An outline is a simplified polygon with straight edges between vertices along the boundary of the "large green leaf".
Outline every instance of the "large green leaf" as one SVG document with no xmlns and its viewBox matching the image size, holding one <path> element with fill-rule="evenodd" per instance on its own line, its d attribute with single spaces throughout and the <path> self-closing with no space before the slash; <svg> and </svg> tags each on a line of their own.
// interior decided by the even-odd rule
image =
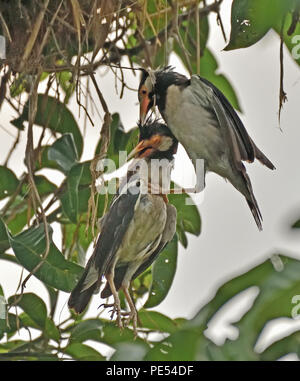
<svg viewBox="0 0 300 381">
<path fill-rule="evenodd" d="M 260 360 L 265 361 L 273 361 L 280 358 L 285 355 L 289 353 L 297 353 L 299 358 L 300 354 L 300 333 L 299 331 L 291 334 L 277 341 L 276 341 L 264 350 L 260 355 Z"/>
<path fill-rule="evenodd" d="M 274 272 L 274 268 L 271 262 L 268 260 L 263 263 L 244 273 L 230 280 L 222 285 L 217 291 L 213 298 L 205 305 L 200 309 L 193 319 L 191 319 L 188 323 L 189 326 L 197 327 L 201 330 L 205 330 L 209 321 L 220 308 L 236 295 L 245 290 L 253 286 L 260 286 L 264 281 L 268 277 Z"/>
<path fill-rule="evenodd" d="M 247 337 L 247 343 L 254 346 L 265 325 L 271 320 L 282 317 L 292 317 L 291 315 L 293 308 L 292 300 L 295 295 L 299 295 L 300 285 L 300 261 L 290 257 L 282 256 L 274 256 L 274 259 L 282 266 L 279 270 L 273 269 L 269 276 L 265 276 L 264 280 L 260 285 L 260 292 L 251 309 L 246 315 L 244 315 L 237 325 L 240 330 L 240 336 Z"/>
<path fill-rule="evenodd" d="M 168 195 L 169 201 L 176 207 L 177 211 L 177 231 L 178 237 L 183 246 L 187 248 L 187 241 L 186 232 L 190 233 L 194 235 L 199 236 L 201 229 L 201 220 L 199 212 L 197 207 L 192 201 L 191 197 L 184 193 L 182 194 L 172 194 Z M 188 203 L 186 202 L 188 199 Z"/>
<path fill-rule="evenodd" d="M 183 329 L 179 331 L 174 333 L 167 338 L 156 344 L 151 348 L 143 359 L 149 361 L 180 361 L 203 360 L 208 360 L 207 356 L 206 351 L 207 346 L 210 341 L 204 337 L 204 335 L 192 329 Z"/>
<path fill-rule="evenodd" d="M 44 127 L 51 129 L 54 133 L 58 133 L 62 134 L 67 133 L 71 133 L 74 139 L 79 157 L 81 156 L 83 147 L 83 141 L 81 133 L 77 123 L 73 115 L 68 108 L 64 104 L 60 102 L 55 98 L 47 95 L 39 94 L 38 99 L 37 112 L 35 120 L 35 124 Z M 23 109 L 22 115 L 18 118 L 11 121 L 11 123 L 20 129 L 24 129 L 24 122 L 28 120 L 28 112 L 29 102 L 28 100 Z"/>
<path fill-rule="evenodd" d="M 29 210 L 27 200 L 24 196 L 18 195 L 15 199 L 6 213 L 4 219 L 10 231 L 13 235 L 18 234 L 24 227 L 27 223 L 29 218 L 33 217 L 33 209 Z"/>
<path fill-rule="evenodd" d="M 69 344 L 65 349 L 64 347 L 64 352 L 72 357 L 73 359 L 81 361 L 102 361 L 106 359 L 97 351 L 93 348 L 87 345 L 80 343 L 72 343 L 74 344 Z"/>
<path fill-rule="evenodd" d="M 185 50 L 185 53 L 181 44 L 176 41 L 174 44 L 174 51 L 182 60 L 187 69 L 189 70 L 189 66 L 187 63 L 187 56 L 190 63 L 191 67 L 193 73 L 197 73 L 197 30 L 194 13 L 190 18 L 182 22 L 179 29 L 180 36 Z M 207 43 L 209 31 L 209 26 L 207 17 L 203 17 L 200 21 L 200 56 L 202 57 L 204 51 Z M 200 68 L 203 62 L 200 59 Z"/>
<path fill-rule="evenodd" d="M 51 240 L 50 250 L 45 261 L 39 269 L 33 274 L 40 280 L 48 285 L 63 291 L 70 292 L 76 284 L 83 270 L 83 268 L 71 262 L 67 261 Z M 9 238 L 10 243 L 19 262 L 29 271 L 33 270 L 41 260 L 45 250 L 46 244 L 44 227 L 43 223 L 37 227 L 33 227 L 16 236 Z"/>
<path fill-rule="evenodd" d="M 78 155 L 74 139 L 72 134 L 68 133 L 63 135 L 62 137 L 55 141 L 55 142 L 48 150 L 48 159 L 51 161 L 55 161 L 58 165 L 64 172 L 68 173 L 71 169 L 78 161 Z"/>
<path fill-rule="evenodd" d="M 64 214 L 68 217 L 70 221 L 76 224 L 77 222 L 78 210 L 79 204 L 78 193 L 78 189 L 83 169 L 82 165 L 79 164 L 72 167 L 67 177 L 67 188 L 61 197 L 61 201 L 62 207 Z"/>
<path fill-rule="evenodd" d="M 177 259 L 178 243 L 177 235 L 175 235 L 173 239 L 159 255 L 159 256 L 154 263 L 152 270 L 152 281 L 151 286 L 149 292 L 149 296 L 144 306 L 145 308 L 149 308 L 153 307 L 157 305 L 163 301 L 167 295 L 171 286 L 175 275 L 177 263 Z"/>
<path fill-rule="evenodd" d="M 7 332 L 8 337 L 10 337 L 14 335 L 16 331 L 23 327 L 22 323 L 16 314 L 8 313 L 8 324 L 6 324 L 6 321 L 1 324 L 0 325 L 0 338 L 1 340 L 5 332 L 6 334 Z"/>
<path fill-rule="evenodd" d="M 0 166 L 0 176 L 1 180 L 0 185 L 0 200 L 5 198 L 9 196 L 15 192 L 19 182 L 17 178 L 13 172 L 11 170 L 6 167 L 2 166 Z"/>
<path fill-rule="evenodd" d="M 9 248 L 10 246 L 7 233 L 6 227 L 2 219 L 0 217 L 0 251 L 3 252 Z"/>
<path fill-rule="evenodd" d="M 140 325 L 142 328 L 146 328 L 152 330 L 150 331 L 155 331 L 169 333 L 173 333 L 180 329 L 181 326 L 180 321 L 178 322 L 156 311 L 150 311 L 144 309 L 140 310 L 139 310 L 138 314 Z"/>
<path fill-rule="evenodd" d="M 126 342 L 122 342 L 115 345 L 116 350 L 113 355 L 109 360 L 112 361 L 142 361 L 147 352 L 149 348 L 146 344 L 147 343 Z"/>
<path fill-rule="evenodd" d="M 10 297 L 8 301 L 10 304 L 15 302 L 16 300 L 21 299 L 17 303 L 16 305 L 22 308 L 22 309 L 41 329 L 44 329 L 45 327 L 47 315 L 47 309 L 45 304 L 43 300 L 35 294 L 31 293 L 24 293 L 21 298 L 20 295 L 15 295 Z"/>
<path fill-rule="evenodd" d="M 110 322 L 106 320 L 102 319 L 86 319 L 86 320 L 79 322 L 74 326 L 70 326 L 65 330 L 70 331 L 71 329 L 70 343 L 84 342 L 88 340 L 91 340 L 109 345 L 109 346 L 114 347 L 121 342 L 129 342 L 134 340 L 134 334 L 132 330 L 128 328 L 121 329 L 116 326 L 115 322 Z M 143 339 L 137 338 L 135 342 L 139 343 L 143 343 Z"/>
<path fill-rule="evenodd" d="M 286 46 L 291 54 L 292 58 L 300 65 L 300 37 L 299 39 L 300 33 L 300 24 L 299 22 L 296 24 L 294 32 L 292 34 L 288 34 L 288 32 L 292 22 L 292 14 L 288 13 L 286 17 L 283 29 L 283 36 L 284 42 Z M 279 22 L 273 26 L 276 32 L 280 35 L 281 31 L 282 24 L 283 23 Z"/>
<path fill-rule="evenodd" d="M 281 21 L 288 10 L 294 3 L 294 0 L 234 0 L 232 4 L 231 17 L 231 32 L 229 44 L 226 46 L 225 50 L 229 50 L 248 47 L 254 44 L 258 41 L 269 31 L 271 27 L 277 24 Z"/>
<path fill-rule="evenodd" d="M 232 105 L 236 110 L 241 111 L 241 107 L 237 96 L 235 91 L 233 87 L 229 81 L 224 74 L 220 74 L 218 68 L 218 63 L 216 59 L 210 49 L 206 48 L 202 57 L 201 56 L 201 61 L 200 72 L 201 76 L 213 83 L 226 97 Z"/>
</svg>

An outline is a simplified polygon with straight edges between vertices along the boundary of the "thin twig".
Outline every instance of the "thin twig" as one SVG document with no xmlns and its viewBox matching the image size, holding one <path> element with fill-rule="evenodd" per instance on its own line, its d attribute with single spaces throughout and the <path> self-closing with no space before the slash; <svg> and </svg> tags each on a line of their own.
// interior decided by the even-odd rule
<svg viewBox="0 0 300 381">
<path fill-rule="evenodd" d="M 101 130 L 101 143 L 99 155 L 98 153 L 91 162 L 90 168 L 92 177 L 91 192 L 88 204 L 88 215 L 86 229 L 86 233 L 89 227 L 90 219 L 91 217 L 92 227 L 92 233 L 94 237 L 95 235 L 94 228 L 96 224 L 97 210 L 97 203 L 95 203 L 95 196 L 97 192 L 95 183 L 97 178 L 103 174 L 102 172 L 97 169 L 98 162 L 106 156 L 109 144 L 110 138 L 110 126 L 112 119 L 105 100 L 98 86 L 97 82 L 93 73 L 90 76 L 93 83 L 101 104 L 104 111 L 105 112 L 103 124 Z"/>
<path fill-rule="evenodd" d="M 282 112 L 283 105 L 287 100 L 287 95 L 285 91 L 284 90 L 284 64 L 283 47 L 284 43 L 283 30 L 285 22 L 285 17 L 284 15 L 282 22 L 282 24 L 280 36 L 280 81 L 279 100 L 279 111 L 278 116 L 279 123 L 280 125 L 281 114 L 281 110 Z"/>
</svg>

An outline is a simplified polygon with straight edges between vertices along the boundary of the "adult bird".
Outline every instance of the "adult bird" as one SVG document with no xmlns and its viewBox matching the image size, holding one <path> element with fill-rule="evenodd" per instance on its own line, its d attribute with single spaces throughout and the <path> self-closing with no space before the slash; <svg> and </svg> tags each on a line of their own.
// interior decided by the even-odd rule
<svg viewBox="0 0 300 381">
<path fill-rule="evenodd" d="M 238 191 L 243 194 L 253 215 L 259 230 L 262 230 L 262 216 L 255 198 L 250 180 L 242 161 L 252 162 L 257 159 L 270 169 L 275 169 L 274 165 L 257 147 L 247 132 L 245 127 L 237 114 L 223 93 L 209 81 L 197 75 L 193 75 L 189 78 L 174 71 L 172 67 L 168 66 L 154 71 L 142 70 L 142 75 L 138 91 L 140 106 L 140 120 L 143 121 L 151 108 L 157 106 L 162 116 L 174 135 L 183 146 L 196 168 L 197 159 L 203 159 L 205 170 L 214 172 L 231 182 Z"/>
<path fill-rule="evenodd" d="M 106 279 L 106 284 L 101 294 L 102 299 L 113 295 L 114 300 L 112 317 L 116 311 L 118 325 L 122 328 L 121 310 L 118 290 L 123 289 L 130 311 L 127 323 L 132 319 L 135 335 L 137 326 L 137 312 L 129 291 L 130 282 L 143 272 L 146 268 L 150 266 L 174 235 L 176 230 L 176 208 L 168 203 L 166 195 L 161 192 L 153 194 L 147 192 L 152 182 L 159 186 L 160 179 L 154 179 L 151 173 L 151 162 L 155 159 L 162 164 L 162 171 L 166 165 L 164 173 L 164 181 L 166 173 L 170 184 L 170 175 L 174 157 L 178 143 L 168 128 L 157 121 L 148 121 L 144 126 L 140 125 L 140 141 L 131 154 L 136 159 L 129 169 L 125 180 L 121 184 L 110 206 L 109 210 L 101 222 L 101 230 L 93 253 L 86 266 L 81 278 L 71 293 L 68 303 L 69 307 L 79 314 L 85 309 L 93 294 L 99 290 L 104 275 Z M 141 167 L 149 169 L 148 173 L 141 171 Z"/>
</svg>

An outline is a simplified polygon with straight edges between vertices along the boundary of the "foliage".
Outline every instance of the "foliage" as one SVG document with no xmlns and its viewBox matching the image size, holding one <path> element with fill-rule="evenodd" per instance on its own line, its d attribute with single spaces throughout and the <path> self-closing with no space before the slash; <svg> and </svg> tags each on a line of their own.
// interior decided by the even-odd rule
<svg viewBox="0 0 300 381">
<path fill-rule="evenodd" d="M 87 345 L 87 340 L 105 344 L 114 349 L 113 360 L 273 360 L 291 352 L 299 353 L 300 340 L 297 332 L 274 343 L 261 353 L 255 352 L 255 345 L 267 323 L 281 317 L 289 317 L 291 308 L 290 301 L 300 288 L 299 279 L 300 261 L 284 256 L 276 257 L 281 264 L 281 272 L 268 260 L 221 286 L 211 301 L 202 307 L 192 320 L 172 319 L 150 308 L 158 306 L 166 297 L 172 284 L 176 270 L 179 243 L 188 248 L 188 234 L 200 236 L 201 224 L 199 212 L 195 205 L 185 205 L 186 195 L 171 195 L 170 200 L 178 210 L 177 234 L 152 267 L 148 269 L 133 282 L 132 291 L 135 301 L 144 306 L 139 311 L 141 336 L 135 340 L 131 327 L 124 329 L 122 335 L 113 322 L 101 318 L 85 319 L 85 312 L 78 316 L 71 313 L 65 322 L 58 324 L 54 318 L 59 294 L 72 290 L 83 269 L 86 251 L 93 241 L 96 219 L 103 217 L 111 196 L 94 194 L 94 179 L 103 173 L 94 168 L 95 160 L 83 162 L 84 134 L 68 105 L 71 97 L 76 97 L 79 108 L 83 109 L 92 124 L 93 119 L 84 105 L 90 93 L 82 89 L 82 79 L 86 77 L 94 85 L 104 112 L 104 121 L 94 157 L 109 157 L 119 166 L 118 155 L 119 150 L 130 152 L 137 140 L 137 128 L 125 133 L 119 113 L 110 114 L 103 95 L 105 91 L 95 80 L 94 72 L 100 66 L 120 65 L 122 58 L 127 57 L 131 65 L 155 66 L 167 64 L 171 52 L 176 53 L 189 71 L 199 73 L 212 82 L 226 95 L 237 110 L 241 109 L 238 98 L 227 76 L 219 72 L 218 64 L 212 51 L 206 46 L 212 25 L 207 21 L 209 13 L 216 13 L 220 23 L 219 11 L 222 1 L 135 1 L 127 0 L 43 1 L 26 1 L 0 2 L 0 33 L 6 37 L 7 45 L 6 59 L 1 60 L 0 108 L 4 102 L 10 103 L 16 114 L 8 128 L 18 134 L 15 143 L 0 167 L 1 182 L 0 187 L 0 261 L 8 261 L 27 270 L 33 276 L 42 282 L 49 294 L 50 310 L 38 294 L 24 292 L 25 282 L 17 294 L 9 297 L 5 304 L 5 284 L 0 285 L 0 312 L 5 311 L 0 317 L 0 358 L 8 360 L 55 360 L 69 358 L 77 360 L 105 360 L 106 355 Z M 232 0 L 231 35 L 226 50 L 248 47 L 260 40 L 271 29 L 275 29 L 291 53 L 294 47 L 293 38 L 299 31 L 299 2 L 295 0 L 284 1 L 264 0 Z M 259 293 L 252 307 L 236 324 L 240 334 L 238 339 L 218 346 L 205 336 L 204 332 L 210 321 L 221 308 L 244 290 L 255 286 L 259 288 Z M 27 133 L 26 157 L 22 158 L 28 169 L 20 176 L 16 176 L 16 168 L 9 167 L 10 157 L 18 145 L 20 133 L 24 129 Z M 50 168 L 60 172 L 63 177 L 62 185 L 58 186 L 38 171 Z M 62 234 L 62 250 L 52 242 L 53 223 L 59 224 Z M 38 338 L 31 340 L 19 340 L 17 333 L 25 329 L 39 332 Z M 122 67 L 116 72 L 116 81 L 122 81 L 121 98 L 126 90 Z M 33 145 L 33 135 L 38 127 L 42 134 L 38 144 Z M 152 340 L 152 332 L 161 334 L 158 341 Z M 52 141 L 44 138 L 45 132 L 50 132 Z"/>
</svg>

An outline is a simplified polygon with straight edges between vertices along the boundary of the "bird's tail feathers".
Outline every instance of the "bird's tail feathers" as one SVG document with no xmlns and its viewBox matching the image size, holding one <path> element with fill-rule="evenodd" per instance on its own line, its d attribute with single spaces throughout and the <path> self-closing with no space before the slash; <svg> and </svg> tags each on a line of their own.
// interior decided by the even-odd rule
<svg viewBox="0 0 300 381">
<path fill-rule="evenodd" d="M 247 190 L 246 194 L 243 192 L 249 207 L 257 225 L 258 228 L 261 232 L 262 228 L 262 221 L 263 219 L 258 204 L 254 195 L 250 179 L 246 172 L 245 166 L 241 171 L 242 176 Z"/>
<path fill-rule="evenodd" d="M 255 155 L 255 156 L 262 164 L 266 166 L 270 169 L 272 170 L 276 169 L 272 162 L 267 158 L 265 154 L 261 151 L 259 149 L 252 141 L 254 149 Z"/>
<path fill-rule="evenodd" d="M 99 288 L 100 279 L 98 274 L 95 273 L 95 268 L 91 265 L 87 265 L 87 266 L 82 275 L 76 286 L 72 291 L 69 298 L 68 303 L 68 307 L 73 310 L 77 313 L 82 313 L 87 306 L 92 296 Z M 93 281 L 94 278 L 94 283 Z"/>
</svg>

